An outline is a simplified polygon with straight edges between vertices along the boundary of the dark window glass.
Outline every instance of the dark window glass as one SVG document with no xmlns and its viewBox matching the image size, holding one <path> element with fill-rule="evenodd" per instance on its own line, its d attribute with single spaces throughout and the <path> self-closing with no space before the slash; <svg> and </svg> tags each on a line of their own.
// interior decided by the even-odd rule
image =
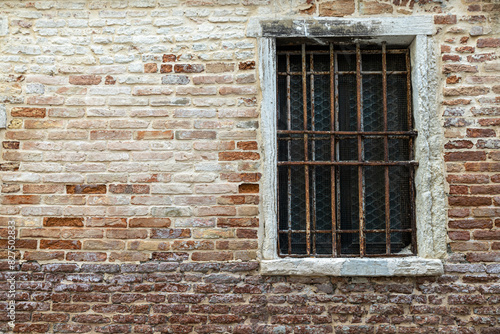
<svg viewBox="0 0 500 334">
<path fill-rule="evenodd" d="M 277 141 L 278 145 L 278 240 L 280 256 L 304 257 L 403 256 L 415 254 L 414 177 L 413 145 L 416 133 L 413 129 L 411 107 L 409 49 L 389 48 L 384 44 L 377 48 L 352 45 L 336 48 L 334 44 L 323 46 L 302 45 L 278 47 Z"/>
</svg>

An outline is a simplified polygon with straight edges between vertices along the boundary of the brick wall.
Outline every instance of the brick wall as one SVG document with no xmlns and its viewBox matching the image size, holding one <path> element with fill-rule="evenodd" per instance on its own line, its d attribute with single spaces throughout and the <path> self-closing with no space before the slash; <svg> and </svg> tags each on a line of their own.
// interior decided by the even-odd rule
<svg viewBox="0 0 500 334">
<path fill-rule="evenodd" d="M 16 333 L 499 333 L 500 295 L 500 142 L 496 137 L 500 122 L 500 4 L 496 1 L 424 1 L 216 0 L 4 1 L 0 4 L 0 53 L 0 103 L 6 107 L 8 128 L 2 131 L 2 188 L 0 214 L 2 258 L 7 258 L 8 221 L 15 221 L 17 231 L 16 302 Z M 258 249 L 259 197 L 262 163 L 259 117 L 260 89 L 257 79 L 257 43 L 244 32 L 251 17 L 371 16 L 432 15 L 436 23 L 435 48 L 440 52 L 440 100 L 446 139 L 444 144 L 449 196 L 449 254 L 442 277 L 403 278 L 273 277 L 259 275 Z M 0 290 L 0 330 L 8 331 L 8 263 L 2 262 Z"/>
</svg>

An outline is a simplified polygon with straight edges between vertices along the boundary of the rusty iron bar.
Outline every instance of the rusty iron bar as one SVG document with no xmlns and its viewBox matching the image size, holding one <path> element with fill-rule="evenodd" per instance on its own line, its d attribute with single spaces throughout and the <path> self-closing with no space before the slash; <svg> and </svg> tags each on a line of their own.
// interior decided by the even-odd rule
<svg viewBox="0 0 500 334">
<path fill-rule="evenodd" d="M 410 167 L 409 170 L 409 175 L 410 203 L 410 220 L 412 232 L 411 233 L 411 246 L 413 254 L 417 254 L 416 219 L 415 196 L 415 184 L 414 182 L 415 172 L 414 168 Z M 411 84 L 411 64 L 410 53 L 407 49 L 405 60 L 406 60 L 407 82 L 407 105 L 408 125 L 408 129 L 413 129 L 412 105 Z M 409 158 L 410 160 L 414 159 L 414 139 L 410 137 L 409 140 Z"/>
<path fill-rule="evenodd" d="M 383 71 L 361 71 L 362 76 L 363 75 L 383 75 Z M 301 76 L 303 72 L 278 72 L 279 77 L 280 76 L 292 75 Z M 309 75 L 313 74 L 316 75 L 329 75 L 329 72 L 325 71 L 321 71 L 317 72 L 313 71 L 307 71 L 306 74 Z M 390 75 L 406 75 L 408 71 L 397 71 L 393 70 L 395 71 L 388 71 L 387 74 Z M 357 71 L 338 71 L 339 76 L 340 75 L 355 75 Z"/>
<path fill-rule="evenodd" d="M 330 85 L 329 89 L 330 93 L 330 129 L 332 132 L 336 130 L 336 125 L 337 103 L 337 88 L 335 72 L 335 68 L 336 64 L 335 59 L 334 47 L 331 42 L 329 45 L 330 59 L 329 57 L 330 65 L 330 73 L 329 77 L 330 81 Z M 336 167 L 332 165 L 330 168 L 330 180 L 331 184 L 330 188 L 331 194 L 330 193 L 331 201 L 331 215 L 332 219 L 331 223 L 332 229 L 331 237 L 332 247 L 332 256 L 337 257 L 337 236 L 336 229 L 337 231 L 336 206 Z M 330 147 L 331 162 L 336 161 L 336 143 L 335 136 L 331 136 L 330 139 L 331 140 Z"/>
<path fill-rule="evenodd" d="M 359 235 L 360 257 L 365 256 L 365 239 L 364 230 L 365 226 L 364 207 L 364 193 L 363 170 L 362 166 L 358 164 L 358 196 L 359 218 Z M 357 132 L 363 132 L 362 115 L 362 87 L 361 64 L 361 55 L 360 44 L 356 43 L 356 76 L 357 98 Z M 358 161 L 362 163 L 364 159 L 363 155 L 363 143 L 362 136 L 358 134 L 357 138 L 358 146 Z"/>
<path fill-rule="evenodd" d="M 370 233 L 385 233 L 385 229 L 366 229 L 365 232 Z M 337 229 L 336 231 L 339 233 L 357 233 L 360 231 L 358 230 L 347 230 Z M 392 229 L 389 231 L 394 232 L 410 232 L 413 230 L 410 228 L 406 229 Z M 290 232 L 295 233 L 300 233 L 304 234 L 307 230 L 293 230 Z M 329 230 L 317 230 L 317 233 L 330 233 L 333 231 Z M 288 231 L 279 231 L 281 234 L 288 233 Z"/>
<path fill-rule="evenodd" d="M 384 253 L 382 254 L 365 254 L 364 258 L 365 257 L 373 258 L 384 257 L 408 257 L 408 254 L 402 254 L 394 253 L 389 255 L 389 256 Z M 342 258 L 359 258 L 359 254 L 342 254 Z M 305 258 L 310 257 L 310 255 L 302 254 L 295 254 L 294 253 L 293 258 Z M 333 257 L 329 254 L 316 254 L 315 257 L 320 258 L 330 258 Z M 278 254 L 279 257 L 284 258 L 290 257 L 291 256 L 280 254 Z"/>
<path fill-rule="evenodd" d="M 312 223 L 312 253 L 316 255 L 316 235 L 314 232 L 316 229 L 316 181 L 316 168 L 312 165 L 312 196 L 311 194 L 312 202 L 312 217 L 311 215 Z M 315 129 L 315 109 L 314 78 L 314 54 L 309 54 L 310 78 L 310 97 L 311 119 L 311 128 L 313 132 Z M 314 138 L 311 142 L 311 158 L 314 162 L 315 158 L 315 153 L 316 147 Z"/>
<path fill-rule="evenodd" d="M 387 166 L 384 167 L 384 172 L 385 204 L 385 223 L 386 229 L 385 233 L 386 243 L 386 253 L 387 255 L 391 253 L 390 226 L 390 190 L 389 167 Z M 383 75 L 382 75 L 383 119 L 383 127 L 385 133 L 388 129 L 388 117 L 387 94 L 387 69 L 386 48 L 386 44 L 384 41 L 382 44 L 382 69 Z M 384 136 L 384 161 L 388 162 L 389 160 L 388 136 Z"/>
<path fill-rule="evenodd" d="M 301 55 L 303 51 L 295 50 L 283 50 L 277 52 L 277 55 Z M 388 49 L 386 52 L 390 54 L 405 54 L 409 51 L 406 49 Z M 329 50 L 306 50 L 306 54 L 329 54 Z M 349 54 L 353 55 L 356 54 L 356 50 L 334 50 L 334 54 Z M 383 52 L 380 50 L 375 49 L 373 50 L 363 50 L 363 54 L 379 54 Z"/>
<path fill-rule="evenodd" d="M 365 161 L 361 162 L 357 161 L 333 161 L 335 162 L 327 161 L 279 161 L 277 166 L 303 166 L 307 165 L 311 166 L 316 165 L 316 166 L 320 165 L 329 166 L 329 165 L 334 166 L 356 166 L 360 167 L 365 166 L 418 166 L 418 161 L 391 161 L 387 162 L 383 161 Z"/>
<path fill-rule="evenodd" d="M 292 201 L 291 196 L 291 186 L 292 188 L 291 179 L 291 167 L 288 167 L 287 174 L 287 196 L 288 204 L 287 202 L 288 223 L 287 221 L 288 227 L 288 253 L 291 254 L 291 233 L 292 225 L 291 227 L 292 216 L 291 209 L 290 211 Z M 290 129 L 292 128 L 291 121 L 291 79 L 289 75 L 287 77 L 287 128 Z M 287 146 L 287 156 L 290 161 L 291 159 L 291 143 L 292 142 L 288 141 Z M 286 54 L 286 64 L 287 72 L 290 72 L 290 56 Z"/>
<path fill-rule="evenodd" d="M 417 131 L 371 131 L 367 132 L 359 131 L 318 131 L 308 130 L 304 131 L 298 130 L 278 130 L 277 133 L 280 134 L 303 134 L 304 132 L 308 134 L 334 135 L 341 136 L 359 136 L 357 135 L 366 136 L 413 136 L 413 137 L 417 136 Z"/>
<path fill-rule="evenodd" d="M 302 78 L 302 87 L 303 109 L 303 126 L 304 130 L 308 130 L 307 99 L 307 76 L 306 72 L 307 68 L 306 61 L 306 45 L 302 43 L 302 69 L 303 73 Z M 310 255 L 310 209 L 309 176 L 309 165 L 304 165 L 305 182 L 305 189 L 306 223 L 306 250 L 308 255 Z M 308 160 L 308 134 L 304 132 L 304 159 L 306 163 Z"/>
</svg>

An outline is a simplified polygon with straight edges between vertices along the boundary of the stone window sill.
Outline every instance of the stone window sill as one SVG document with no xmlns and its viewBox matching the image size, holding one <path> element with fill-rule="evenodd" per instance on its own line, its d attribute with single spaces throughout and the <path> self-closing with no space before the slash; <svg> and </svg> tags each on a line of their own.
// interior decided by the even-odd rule
<svg viewBox="0 0 500 334">
<path fill-rule="evenodd" d="M 364 276 L 368 277 L 379 276 L 433 276 L 442 275 L 444 271 L 442 261 L 438 259 L 428 259 L 415 256 L 410 257 L 398 258 L 334 258 L 330 259 L 318 258 L 286 258 L 270 260 L 262 260 L 260 264 L 261 274 L 266 275 L 289 275 L 312 276 Z"/>
</svg>

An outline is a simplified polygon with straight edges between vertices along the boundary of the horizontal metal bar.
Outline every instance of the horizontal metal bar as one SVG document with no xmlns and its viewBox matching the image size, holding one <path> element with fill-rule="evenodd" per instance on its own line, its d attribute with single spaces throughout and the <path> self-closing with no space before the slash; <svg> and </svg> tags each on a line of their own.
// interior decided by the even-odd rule
<svg viewBox="0 0 500 334">
<path fill-rule="evenodd" d="M 383 71 L 361 71 L 362 76 L 363 75 L 383 75 Z M 323 71 L 317 71 L 319 72 L 311 71 L 307 71 L 306 74 L 309 75 L 329 75 L 330 73 L 331 72 Z M 278 72 L 279 77 L 280 76 L 284 76 L 291 75 L 302 76 L 302 72 Z M 387 71 L 387 75 L 405 75 L 409 72 L 405 71 Z M 357 71 L 337 71 L 336 74 L 343 75 L 355 75 Z"/>
<path fill-rule="evenodd" d="M 289 232 L 294 233 L 306 233 L 306 230 L 281 230 L 277 232 L 280 233 L 285 234 Z M 365 232 L 370 233 L 384 233 L 387 231 L 384 229 L 366 229 Z M 412 232 L 412 229 L 390 229 L 389 232 L 399 233 L 400 232 L 408 232 L 408 233 Z M 339 233 L 358 233 L 360 229 L 352 230 L 343 230 L 337 229 L 336 232 Z M 332 231 L 330 230 L 315 230 L 314 233 L 332 233 Z"/>
<path fill-rule="evenodd" d="M 276 53 L 279 55 L 301 55 L 303 51 L 299 50 L 281 50 Z M 385 53 L 396 54 L 406 54 L 408 49 L 388 49 Z M 306 50 L 305 53 L 308 54 L 328 54 L 331 52 L 328 50 Z M 355 55 L 357 50 L 353 49 L 354 50 L 341 50 L 333 51 L 334 54 L 350 54 Z M 382 54 L 382 50 L 361 50 L 361 54 Z"/>
<path fill-rule="evenodd" d="M 332 254 L 309 254 L 311 255 L 303 254 L 293 254 L 289 255 L 285 254 L 278 254 L 279 257 L 284 258 L 304 258 L 313 256 L 319 258 L 332 258 Z M 364 254 L 363 257 L 407 257 L 413 253 L 409 254 L 407 253 L 401 254 L 395 253 L 385 254 L 387 253 L 383 253 L 381 254 Z M 360 258 L 359 254 L 346 254 L 340 253 L 338 258 Z"/>
<path fill-rule="evenodd" d="M 418 166 L 418 161 L 391 161 L 387 162 L 383 161 L 333 161 L 335 162 L 329 161 L 279 161 L 277 166 L 299 166 L 314 165 L 337 166 Z"/>
<path fill-rule="evenodd" d="M 410 136 L 414 137 L 418 135 L 418 131 L 323 131 L 301 130 L 277 130 L 277 134 L 297 134 L 301 135 L 306 134 L 334 135 L 339 135 L 339 136 L 343 135 L 358 136 L 358 135 L 365 136 L 396 136 L 394 135 L 403 136 Z"/>
</svg>

